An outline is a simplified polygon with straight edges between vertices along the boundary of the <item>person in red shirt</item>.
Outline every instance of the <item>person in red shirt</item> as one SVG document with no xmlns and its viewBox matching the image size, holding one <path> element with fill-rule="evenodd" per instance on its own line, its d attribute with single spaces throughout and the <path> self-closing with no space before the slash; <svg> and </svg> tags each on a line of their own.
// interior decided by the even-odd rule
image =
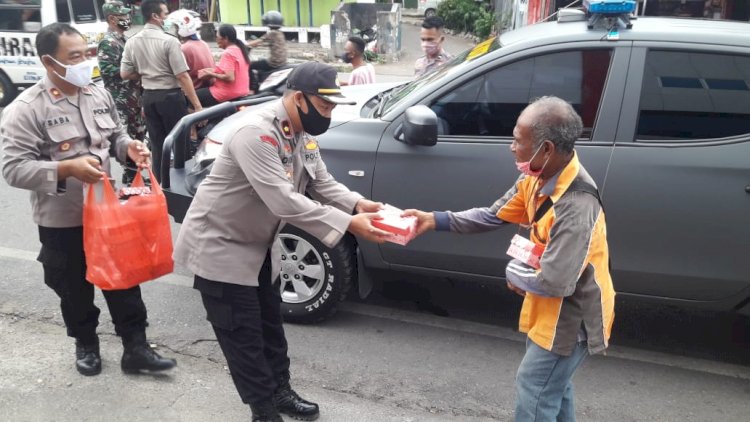
<svg viewBox="0 0 750 422">
<path fill-rule="evenodd" d="M 202 80 L 213 80 L 213 84 L 208 87 L 198 89 L 196 93 L 202 105 L 208 107 L 226 101 L 249 95 L 249 68 L 250 64 L 246 45 L 237 39 L 236 30 L 232 25 L 224 24 L 219 27 L 217 38 L 217 45 L 225 50 L 218 64 L 214 67 L 199 70 L 198 77 Z"/>
<path fill-rule="evenodd" d="M 196 90 L 200 88 L 208 85 L 208 81 L 203 81 L 198 78 L 198 70 L 208 67 L 213 66 L 214 60 L 209 45 L 198 37 L 198 32 L 202 24 L 200 18 L 196 16 L 194 12 L 182 9 L 170 13 L 167 18 L 169 22 L 165 30 L 166 31 L 178 37 L 181 43 L 181 49 L 188 65 L 189 69 L 188 73 Z"/>
</svg>

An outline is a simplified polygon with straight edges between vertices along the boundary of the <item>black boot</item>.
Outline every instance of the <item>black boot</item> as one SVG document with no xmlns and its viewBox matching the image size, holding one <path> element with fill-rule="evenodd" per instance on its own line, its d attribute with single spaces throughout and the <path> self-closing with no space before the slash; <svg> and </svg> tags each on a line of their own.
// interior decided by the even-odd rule
<svg viewBox="0 0 750 422">
<path fill-rule="evenodd" d="M 252 415 L 252 422 L 283 422 L 283 420 L 279 414 L 272 400 L 268 399 L 266 400 L 262 400 L 253 404 L 250 404 Z"/>
<path fill-rule="evenodd" d="M 310 421 L 316 420 L 319 416 L 319 409 L 318 405 L 303 399 L 291 388 L 288 376 L 284 376 L 279 379 L 279 384 L 274 393 L 273 400 L 276 407 L 280 413 L 283 413 L 297 420 Z"/>
<path fill-rule="evenodd" d="M 93 341 L 83 342 L 76 339 L 76 368 L 79 373 L 86 376 L 91 376 L 99 374 L 101 371 L 101 362 L 98 339 Z"/>
<path fill-rule="evenodd" d="M 121 361 L 121 367 L 123 372 L 130 373 L 138 373 L 141 371 L 151 371 L 151 372 L 168 370 L 176 366 L 176 360 L 168 358 L 163 358 L 152 349 L 146 340 L 145 333 L 138 332 L 123 338 L 124 351 Z"/>
</svg>

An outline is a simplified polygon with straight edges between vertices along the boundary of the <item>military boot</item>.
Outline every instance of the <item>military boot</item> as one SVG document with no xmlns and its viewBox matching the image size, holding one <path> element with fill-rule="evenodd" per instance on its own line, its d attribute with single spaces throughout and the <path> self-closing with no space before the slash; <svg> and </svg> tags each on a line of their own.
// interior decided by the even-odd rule
<svg viewBox="0 0 750 422">
<path fill-rule="evenodd" d="M 79 373 L 85 376 L 91 376 L 99 374 L 101 371 L 101 362 L 98 339 L 84 342 L 76 339 L 76 368 Z"/>
<path fill-rule="evenodd" d="M 282 418 L 279 414 L 272 400 L 268 399 L 267 400 L 263 400 L 250 405 L 252 414 L 252 422 L 283 422 Z"/>
<path fill-rule="evenodd" d="M 140 373 L 140 371 L 148 371 L 152 372 L 168 370 L 176 366 L 176 360 L 169 358 L 163 358 L 153 350 L 146 340 L 145 333 L 139 332 L 123 338 L 124 351 L 121 361 L 121 367 L 123 372 L 128 373 Z"/>
<path fill-rule="evenodd" d="M 311 421 L 316 420 L 319 416 L 319 406 L 302 398 L 291 388 L 288 375 L 279 378 L 279 384 L 274 393 L 273 401 L 279 412 L 287 415 L 295 419 L 305 421 Z"/>
</svg>

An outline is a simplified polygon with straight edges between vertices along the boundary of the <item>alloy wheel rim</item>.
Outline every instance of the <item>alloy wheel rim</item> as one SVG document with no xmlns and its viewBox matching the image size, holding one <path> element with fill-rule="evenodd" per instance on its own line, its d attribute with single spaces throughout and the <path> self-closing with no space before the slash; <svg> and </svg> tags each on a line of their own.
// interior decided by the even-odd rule
<svg viewBox="0 0 750 422">
<path fill-rule="evenodd" d="M 286 303 L 304 303 L 315 297 L 323 287 L 325 279 L 325 271 L 323 259 L 314 246 L 306 240 L 293 234 L 283 233 L 278 236 L 277 241 L 281 249 L 280 290 L 282 300 Z"/>
</svg>

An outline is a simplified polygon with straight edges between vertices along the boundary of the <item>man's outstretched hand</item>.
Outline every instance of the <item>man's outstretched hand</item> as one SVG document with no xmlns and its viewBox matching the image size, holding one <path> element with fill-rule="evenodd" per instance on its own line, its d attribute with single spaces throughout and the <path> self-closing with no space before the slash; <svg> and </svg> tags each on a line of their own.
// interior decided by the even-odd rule
<svg viewBox="0 0 750 422">
<path fill-rule="evenodd" d="M 402 217 L 413 216 L 417 217 L 417 221 L 416 234 L 418 236 L 430 230 L 434 230 L 436 226 L 434 215 L 432 212 L 427 212 L 415 209 L 408 209 L 403 212 Z"/>
</svg>

